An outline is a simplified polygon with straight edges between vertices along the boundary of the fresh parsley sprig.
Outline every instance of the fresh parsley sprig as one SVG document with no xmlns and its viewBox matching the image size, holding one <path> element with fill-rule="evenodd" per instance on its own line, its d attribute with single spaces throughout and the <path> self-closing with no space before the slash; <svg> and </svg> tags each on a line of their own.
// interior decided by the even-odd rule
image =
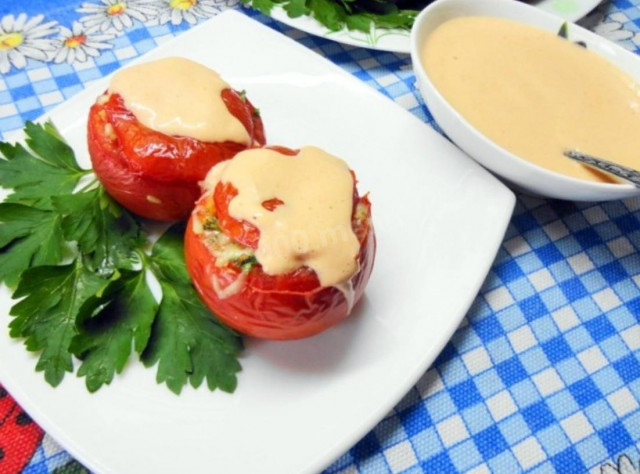
<svg viewBox="0 0 640 474">
<path fill-rule="evenodd" d="M 219 322 L 201 302 L 190 281 L 183 258 L 183 224 L 173 225 L 152 247 L 139 220 L 112 200 L 92 174 L 78 165 L 73 152 L 52 124 L 27 123 L 25 145 L 0 143 L 0 186 L 11 192 L 0 206 L 0 281 L 16 289 L 12 297 L 17 300 L 11 309 L 10 336 L 24 340 L 27 350 L 39 353 L 36 370 L 41 371 L 49 384 L 56 387 L 67 373 L 74 371 L 74 356 L 81 361 L 76 375 L 84 377 L 87 388 L 92 392 L 113 381 L 115 374 L 122 373 L 134 352 L 148 368 L 157 365 L 157 379 L 178 395 L 187 383 L 197 388 L 205 379 L 209 388 L 232 392 L 237 384 L 237 372 L 242 370 L 237 359 L 242 349 L 242 341 L 236 333 Z M 149 284 L 155 278 L 162 294 L 157 302 Z"/>
<path fill-rule="evenodd" d="M 250 5 L 268 16 L 275 6 L 281 6 L 290 18 L 296 18 L 308 15 L 313 17 L 330 31 L 338 31 L 344 28 L 369 34 L 373 28 L 410 30 L 419 11 L 427 5 L 432 0 L 286 0 L 242 0 L 244 4 Z"/>
</svg>

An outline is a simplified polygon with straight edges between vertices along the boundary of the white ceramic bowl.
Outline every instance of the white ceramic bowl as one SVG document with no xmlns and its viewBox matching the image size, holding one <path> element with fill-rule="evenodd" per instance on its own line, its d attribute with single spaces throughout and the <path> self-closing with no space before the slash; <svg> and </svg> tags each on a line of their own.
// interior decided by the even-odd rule
<svg viewBox="0 0 640 474">
<path fill-rule="evenodd" d="M 640 189 L 630 184 L 613 184 L 592 182 L 562 175 L 531 163 L 502 148 L 479 132 L 445 100 L 432 83 L 421 62 L 420 52 L 429 34 L 445 21 L 462 16 L 490 16 L 504 18 L 557 33 L 564 21 L 536 8 L 514 0 L 438 0 L 420 12 L 411 31 L 411 54 L 418 87 L 430 111 L 438 124 L 451 140 L 482 165 L 511 184 L 531 193 L 554 198 L 583 201 L 611 200 L 640 195 Z M 571 41 L 584 41 L 588 49 L 604 57 L 640 81 L 640 58 L 618 46 L 570 22 L 568 26 L 568 36 Z"/>
</svg>

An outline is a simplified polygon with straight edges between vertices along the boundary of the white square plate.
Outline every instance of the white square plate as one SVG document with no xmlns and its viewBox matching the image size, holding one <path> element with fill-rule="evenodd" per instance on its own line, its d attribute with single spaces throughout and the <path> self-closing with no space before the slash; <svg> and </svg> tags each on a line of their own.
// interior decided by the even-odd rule
<svg viewBox="0 0 640 474">
<path fill-rule="evenodd" d="M 0 381 L 37 422 L 74 456 L 92 470 L 103 473 L 300 473 L 317 471 L 327 466 L 366 433 L 393 407 L 427 369 L 463 318 L 488 271 L 501 242 L 513 208 L 514 196 L 508 189 L 432 129 L 388 99 L 308 49 L 237 12 L 227 11 L 146 55 L 144 60 L 166 56 L 185 56 L 217 70 L 237 89 L 246 89 L 248 97 L 261 110 L 269 143 L 296 147 L 311 143 L 345 159 L 358 174 L 360 191 L 370 191 L 378 245 L 375 268 L 363 300 L 348 321 L 314 338 L 292 342 L 248 341 L 235 394 L 186 388 L 179 397 L 155 383 L 155 371 L 144 369 L 138 361 L 130 363 L 121 376 L 95 394 L 88 394 L 83 380 L 69 374 L 57 389 L 50 388 L 35 370 L 35 357 L 8 336 L 10 297 L 5 287 L 0 294 Z M 106 79 L 48 114 L 76 151 L 81 164 L 88 166 L 85 138 L 86 116 L 90 105 L 107 86 Z"/>
</svg>

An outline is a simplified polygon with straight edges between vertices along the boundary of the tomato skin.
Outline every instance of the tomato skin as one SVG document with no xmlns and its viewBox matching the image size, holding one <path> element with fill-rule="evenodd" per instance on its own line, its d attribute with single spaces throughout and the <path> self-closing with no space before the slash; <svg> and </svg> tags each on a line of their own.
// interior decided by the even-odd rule
<svg viewBox="0 0 640 474">
<path fill-rule="evenodd" d="M 229 214 L 228 208 L 231 201 L 238 193 L 237 189 L 230 183 L 225 183 L 219 182 L 216 186 L 213 195 L 214 204 L 219 224 L 226 234 L 234 240 L 253 249 L 257 249 L 260 234 L 258 229 L 253 225 L 245 221 L 238 221 Z"/>
<path fill-rule="evenodd" d="M 337 324 L 348 316 L 349 310 L 347 300 L 341 291 L 335 287 L 322 287 L 314 271 L 305 267 L 283 275 L 267 275 L 259 264 L 254 265 L 248 274 L 243 275 L 241 268 L 233 264 L 217 266 L 215 257 L 208 248 L 203 234 L 194 232 L 194 221 L 215 211 L 214 197 L 209 193 L 200 198 L 188 223 L 185 235 L 185 254 L 187 267 L 196 289 L 207 306 L 225 323 L 241 333 L 259 338 L 285 340 L 309 337 Z M 366 206 L 367 216 L 362 222 L 352 218 L 354 231 L 360 243 L 360 250 L 358 256 L 359 270 L 352 278 L 354 293 L 354 305 L 361 298 L 373 268 L 376 247 L 375 234 L 371 221 L 370 204 L 367 195 L 357 201 Z M 214 287 L 214 278 L 220 288 L 225 288 L 240 278 L 246 278 L 240 290 L 224 298 L 220 298 Z"/>
<path fill-rule="evenodd" d="M 88 146 L 94 171 L 110 195 L 127 209 L 139 215 L 152 219 L 166 221 L 186 219 L 201 193 L 198 182 L 203 180 L 210 168 L 221 161 L 231 158 L 238 152 L 248 148 L 246 145 L 232 142 L 204 142 L 188 137 L 166 135 L 142 125 L 126 107 L 122 98 L 117 94 L 111 94 L 106 101 L 99 101 L 91 107 L 88 122 Z M 262 146 L 265 140 L 264 131 L 261 119 L 250 102 L 231 89 L 225 89 L 222 93 L 222 98 L 231 114 L 238 118 L 248 131 L 251 141 L 250 146 Z"/>
</svg>

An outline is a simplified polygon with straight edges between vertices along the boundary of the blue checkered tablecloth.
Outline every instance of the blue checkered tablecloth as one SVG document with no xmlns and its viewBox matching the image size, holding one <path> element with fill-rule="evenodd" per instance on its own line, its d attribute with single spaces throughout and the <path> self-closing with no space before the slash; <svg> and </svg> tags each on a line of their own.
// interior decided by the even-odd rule
<svg viewBox="0 0 640 474">
<path fill-rule="evenodd" d="M 517 206 L 499 253 L 474 304 L 440 357 L 396 407 L 369 433 L 325 471 L 329 473 L 445 473 L 449 472 L 498 473 L 640 473 L 640 199 L 599 203 L 579 203 L 541 199 L 518 194 Z M 23 2 L 0 0 L 0 134 L 15 130 L 127 62 L 225 8 L 241 8 L 234 1 L 200 0 L 178 13 L 169 0 L 129 0 L 130 15 L 107 25 L 102 11 L 117 4 L 118 0 L 32 0 Z M 332 61 L 433 126 L 432 118 L 417 93 L 408 56 L 345 46 L 286 27 L 254 11 L 244 10 L 249 16 L 293 38 Z M 640 55 L 640 0 L 615 0 L 601 5 L 582 21 L 585 25 Z M 82 467 L 45 434 L 23 473 L 84 472 Z M 32 31 L 32 49 L 23 49 L 22 58 L 9 54 L 16 44 L 4 43 L 2 35 L 18 27 Z M 66 39 L 91 30 L 83 47 L 66 46 Z M 0 470 L 3 474 L 3 450 L 10 449 L 13 440 L 0 438 Z"/>
</svg>

